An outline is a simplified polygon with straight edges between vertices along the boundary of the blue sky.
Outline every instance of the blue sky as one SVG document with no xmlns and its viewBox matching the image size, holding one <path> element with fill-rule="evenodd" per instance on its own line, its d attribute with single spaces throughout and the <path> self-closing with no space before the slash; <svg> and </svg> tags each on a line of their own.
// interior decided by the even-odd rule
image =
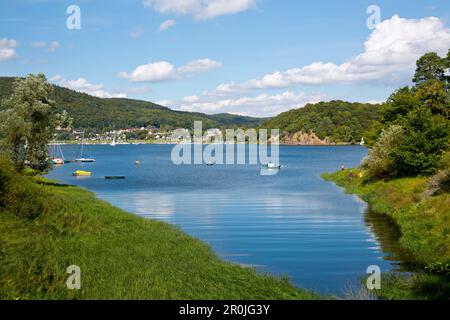
<svg viewBox="0 0 450 320">
<path fill-rule="evenodd" d="M 336 99 L 355 101 L 383 101 L 397 86 L 409 84 L 416 57 L 430 50 L 444 54 L 450 47 L 450 1 L 407 1 L 403 0 L 367 1 L 229 0 L 135 0 L 102 1 L 2 0 L 0 4 L 0 76 L 23 76 L 29 73 L 43 72 L 54 83 L 102 97 L 123 96 L 163 103 L 171 108 L 210 113 L 228 112 L 258 116 L 271 116 L 294 107 L 300 107 L 309 102 Z M 81 30 L 70 30 L 66 27 L 67 7 L 73 4 L 81 9 Z M 379 6 L 382 21 L 373 29 L 367 28 L 367 8 L 371 5 Z M 163 22 L 168 28 L 160 31 Z"/>
</svg>

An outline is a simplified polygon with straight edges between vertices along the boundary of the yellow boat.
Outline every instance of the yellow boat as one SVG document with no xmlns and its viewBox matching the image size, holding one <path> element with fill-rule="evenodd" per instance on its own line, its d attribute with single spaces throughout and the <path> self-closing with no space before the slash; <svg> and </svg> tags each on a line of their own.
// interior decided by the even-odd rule
<svg viewBox="0 0 450 320">
<path fill-rule="evenodd" d="M 92 172 L 80 170 L 77 170 L 73 172 L 72 175 L 75 176 L 91 176 L 92 174 Z"/>
</svg>

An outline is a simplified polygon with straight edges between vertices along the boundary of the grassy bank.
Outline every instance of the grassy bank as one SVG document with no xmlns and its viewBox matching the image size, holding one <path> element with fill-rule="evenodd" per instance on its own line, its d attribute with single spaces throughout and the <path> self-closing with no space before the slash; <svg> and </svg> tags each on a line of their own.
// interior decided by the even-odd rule
<svg viewBox="0 0 450 320">
<path fill-rule="evenodd" d="M 55 184 L 43 179 L 19 176 L 0 160 L 0 299 L 307 299 L 318 298 L 313 294 L 294 287 L 285 279 L 276 278 L 220 260 L 206 244 L 185 234 L 175 227 L 165 223 L 141 218 L 123 211 L 95 198 L 93 194 L 77 187 Z M 81 269 L 81 290 L 67 290 L 66 285 L 66 267 L 77 264 Z"/>
<path fill-rule="evenodd" d="M 353 176 L 350 180 L 349 170 L 339 171 L 335 173 L 322 175 L 324 179 L 331 181 L 344 188 L 347 193 L 356 194 L 370 205 L 371 211 L 377 214 L 383 214 L 391 217 L 400 230 L 399 246 L 402 252 L 401 259 L 409 265 L 411 269 L 417 271 L 413 276 L 403 276 L 396 274 L 385 275 L 385 285 L 378 294 L 384 298 L 450 298 L 449 268 L 450 260 L 450 198 L 448 193 L 443 193 L 436 195 L 430 195 L 427 191 L 428 179 L 422 177 L 408 178 L 370 183 L 364 181 L 364 173 L 358 169 L 352 169 Z"/>
</svg>

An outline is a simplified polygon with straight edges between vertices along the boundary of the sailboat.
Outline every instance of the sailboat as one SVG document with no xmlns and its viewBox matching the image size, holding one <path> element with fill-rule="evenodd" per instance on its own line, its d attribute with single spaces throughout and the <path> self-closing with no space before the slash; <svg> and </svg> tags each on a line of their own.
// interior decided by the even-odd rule
<svg viewBox="0 0 450 320">
<path fill-rule="evenodd" d="M 110 146 L 114 146 L 112 147 L 116 146 L 116 134 L 114 130 L 114 135 L 113 140 L 110 144 Z"/>
<path fill-rule="evenodd" d="M 52 164 L 61 165 L 65 163 L 66 163 L 60 144 L 56 143 L 52 144 L 51 145 L 50 153 L 50 157 L 49 159 Z"/>
<path fill-rule="evenodd" d="M 84 142 L 84 135 L 85 131 L 83 131 L 82 134 L 81 146 L 79 155 L 80 156 L 75 159 L 76 162 L 95 162 L 95 159 L 91 158 L 86 158 L 83 156 Z"/>
<path fill-rule="evenodd" d="M 281 169 L 282 166 L 271 162 L 268 163 L 263 165 L 262 168 L 265 169 Z"/>
</svg>

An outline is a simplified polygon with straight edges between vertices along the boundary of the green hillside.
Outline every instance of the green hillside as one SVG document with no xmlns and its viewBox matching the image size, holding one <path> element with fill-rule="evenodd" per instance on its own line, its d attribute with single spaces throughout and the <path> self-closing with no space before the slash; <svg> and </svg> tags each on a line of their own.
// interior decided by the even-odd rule
<svg viewBox="0 0 450 320">
<path fill-rule="evenodd" d="M 221 127 L 251 127 L 258 126 L 264 119 L 240 116 L 228 114 L 206 115 L 207 114 L 176 111 L 147 101 L 119 98 L 113 98 L 105 99 L 78 92 L 54 85 L 55 89 L 50 96 L 52 100 L 54 100 L 59 111 L 66 110 L 73 119 L 73 124 L 75 128 L 83 128 L 89 131 L 104 131 L 115 129 L 152 125 L 169 129 L 180 128 L 192 128 L 194 120 L 202 120 L 204 128 Z M 8 98 L 12 92 L 12 86 L 15 78 L 9 77 L 0 77 L 0 100 Z"/>
<path fill-rule="evenodd" d="M 294 109 L 283 113 L 263 123 L 262 127 L 270 129 L 274 128 L 278 128 L 283 135 L 289 134 L 301 131 L 306 132 L 314 132 L 320 139 L 330 138 L 333 142 L 340 143 L 359 142 L 361 138 L 370 139 L 371 131 L 376 131 L 381 115 L 381 105 L 357 103 L 353 103 L 342 101 L 332 101 L 328 102 L 322 102 L 315 104 L 309 104 L 302 108 L 298 109 Z"/>
</svg>

